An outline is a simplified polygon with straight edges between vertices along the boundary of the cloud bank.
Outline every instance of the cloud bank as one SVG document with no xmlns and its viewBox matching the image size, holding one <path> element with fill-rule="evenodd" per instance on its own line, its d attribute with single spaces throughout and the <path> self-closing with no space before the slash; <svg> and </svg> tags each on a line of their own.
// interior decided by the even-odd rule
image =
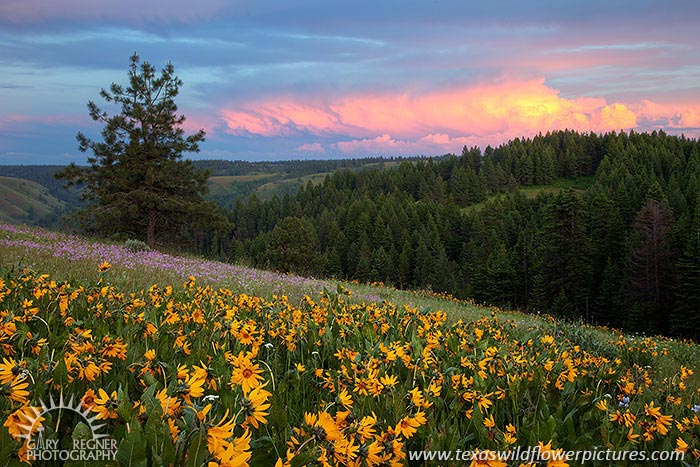
<svg viewBox="0 0 700 467">
<path fill-rule="evenodd" d="M 220 114 L 225 124 L 224 131 L 236 136 L 280 137 L 287 138 L 308 136 L 323 137 L 327 142 L 327 147 L 343 154 L 391 154 L 455 152 L 464 145 L 485 145 L 511 138 L 559 129 L 602 132 L 635 128 L 638 124 L 637 114 L 621 102 L 607 103 L 604 98 L 565 98 L 555 89 L 545 84 L 544 79 L 488 84 L 422 93 L 390 93 L 346 96 L 326 101 L 308 102 L 288 98 L 249 102 L 222 108 Z M 299 150 L 322 152 L 320 143 L 300 146 Z"/>
</svg>

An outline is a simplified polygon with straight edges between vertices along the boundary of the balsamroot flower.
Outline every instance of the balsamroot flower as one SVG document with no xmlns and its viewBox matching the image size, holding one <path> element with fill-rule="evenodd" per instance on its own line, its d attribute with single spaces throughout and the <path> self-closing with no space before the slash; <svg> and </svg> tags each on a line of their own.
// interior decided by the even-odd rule
<svg viewBox="0 0 700 467">
<path fill-rule="evenodd" d="M 256 387 L 260 385 L 263 380 L 262 376 L 260 376 L 263 372 L 259 365 L 253 363 L 249 354 L 245 355 L 241 352 L 238 356 L 233 358 L 232 361 L 234 368 L 230 381 L 230 385 L 233 387 L 240 385 L 246 394 Z"/>
<path fill-rule="evenodd" d="M 425 412 L 419 411 L 413 416 L 409 416 L 402 418 L 396 426 L 395 431 L 404 438 L 407 439 L 413 436 L 416 432 L 418 427 L 426 423 Z"/>
<path fill-rule="evenodd" d="M 44 418 L 38 415 L 41 413 L 41 407 L 35 407 L 26 405 L 11 413 L 4 423 L 3 426 L 7 428 L 9 433 L 13 438 L 18 440 L 34 434 L 42 429 Z"/>
<path fill-rule="evenodd" d="M 115 390 L 111 394 L 107 394 L 101 387 L 98 391 L 98 397 L 94 399 L 94 406 L 92 407 L 92 411 L 97 413 L 97 420 L 106 419 L 113 419 L 119 417 L 116 411 L 120 404 L 117 393 Z"/>
<path fill-rule="evenodd" d="M 272 394 L 264 389 L 265 385 L 261 385 L 251 390 L 241 401 L 241 406 L 244 416 L 246 417 L 245 424 L 250 424 L 257 429 L 260 423 L 264 424 L 268 422 L 265 417 L 270 413 L 265 411 L 272 406 L 267 401 Z"/>
</svg>

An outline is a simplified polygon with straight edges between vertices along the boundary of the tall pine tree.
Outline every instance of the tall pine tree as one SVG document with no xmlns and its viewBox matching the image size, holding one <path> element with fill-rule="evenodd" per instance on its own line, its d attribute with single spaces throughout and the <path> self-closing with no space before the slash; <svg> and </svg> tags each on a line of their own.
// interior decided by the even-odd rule
<svg viewBox="0 0 700 467">
<path fill-rule="evenodd" d="M 689 237 L 681 259 L 678 261 L 676 271 L 675 302 L 671 314 L 671 331 L 675 334 L 700 340 L 700 212 L 696 215 L 693 229 Z"/>
<path fill-rule="evenodd" d="M 209 229 L 213 223 L 221 221 L 212 204 L 204 201 L 208 172 L 196 169 L 190 161 L 181 159 L 183 152 L 195 152 L 199 150 L 198 144 L 204 140 L 204 130 L 186 137 L 182 126 L 186 117 L 177 114 L 175 99 L 183 82 L 174 74 L 174 67 L 170 63 L 158 74 L 153 66 L 147 62 L 141 62 L 135 53 L 131 58 L 128 87 L 112 83 L 109 90 L 101 89 L 100 96 L 108 103 L 117 107 L 120 112 L 111 115 L 91 101 L 87 102 L 91 119 L 103 124 L 102 141 L 95 141 L 79 132 L 77 136 L 80 151 L 93 153 L 88 159 L 89 166 L 83 167 L 72 164 L 56 175 L 71 184 L 84 185 L 82 196 L 87 205 L 79 211 L 78 220 L 86 232 L 103 235 L 117 235 L 141 238 L 152 246 L 159 240 L 175 241 L 193 237 L 193 230 Z"/>
<path fill-rule="evenodd" d="M 673 281 L 674 265 L 670 234 L 670 230 L 673 224 L 673 213 L 664 202 L 660 187 L 656 183 L 651 186 L 646 204 L 639 212 L 634 226 L 636 235 L 628 262 L 626 286 L 628 297 L 632 306 L 629 326 L 641 331 L 668 330 L 669 315 L 673 304 Z"/>
</svg>

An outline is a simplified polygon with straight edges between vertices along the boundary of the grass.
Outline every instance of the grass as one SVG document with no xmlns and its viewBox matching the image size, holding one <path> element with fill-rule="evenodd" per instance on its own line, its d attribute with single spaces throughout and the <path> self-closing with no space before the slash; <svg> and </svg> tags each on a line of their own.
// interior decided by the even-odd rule
<svg viewBox="0 0 700 467">
<path fill-rule="evenodd" d="M 211 194 L 219 196 L 229 193 L 237 193 L 237 189 L 242 185 L 253 186 L 251 192 L 255 193 L 262 199 L 268 199 L 276 194 L 281 195 L 285 193 L 294 193 L 301 187 L 310 182 L 315 185 L 323 183 L 327 176 L 332 175 L 332 172 L 321 172 L 304 175 L 299 177 L 277 172 L 229 176 L 218 176 L 210 177 L 209 182 Z M 375 168 L 392 168 L 400 164 L 396 161 L 367 163 L 351 169 L 358 171 Z"/>
<path fill-rule="evenodd" d="M 235 175 L 229 176 L 214 176 L 209 178 L 208 182 L 211 194 L 223 194 L 233 190 L 235 191 L 238 185 L 251 185 L 249 184 L 260 185 L 265 184 L 268 180 L 280 178 L 282 175 L 278 173 L 262 173 L 258 174 Z"/>
<path fill-rule="evenodd" d="M 520 187 L 519 190 L 525 194 L 529 198 L 534 198 L 541 192 L 556 194 L 563 190 L 571 189 L 578 192 L 582 192 L 590 188 L 594 181 L 594 177 L 581 177 L 574 179 L 560 179 L 550 184 L 525 186 Z"/>
<path fill-rule="evenodd" d="M 260 186 L 255 190 L 263 199 L 271 197 L 272 195 L 286 192 L 293 193 L 301 187 L 306 185 L 309 182 L 316 184 L 322 183 L 331 173 L 320 173 L 301 176 L 302 177 L 287 178 L 271 181 Z"/>
<path fill-rule="evenodd" d="M 574 179 L 560 179 L 550 184 L 542 185 L 528 185 L 518 187 L 518 191 L 525 195 L 529 199 L 535 198 L 541 193 L 546 193 L 555 195 L 564 190 L 571 189 L 577 192 L 582 192 L 586 190 L 592 185 L 595 177 L 581 177 Z M 501 195 L 496 194 L 489 197 L 485 200 L 463 208 L 463 212 L 479 212 L 487 203 Z"/>
<path fill-rule="evenodd" d="M 125 290 L 144 290 L 154 283 L 165 284 L 178 284 L 186 281 L 190 274 L 197 275 L 200 281 L 215 288 L 224 287 L 236 293 L 245 293 L 272 299 L 274 295 L 285 294 L 293 301 L 298 302 L 306 295 L 316 293 L 324 289 L 335 290 L 340 285 L 350 290 L 354 301 L 390 302 L 426 310 L 444 309 L 451 319 L 475 320 L 490 313 L 491 309 L 460 301 L 451 300 L 425 292 L 402 291 L 392 287 L 354 283 L 329 279 L 325 280 L 304 278 L 290 274 L 280 274 L 243 267 L 234 268 L 230 265 L 214 261 L 204 261 L 188 255 L 177 256 L 163 255 L 157 260 L 150 259 L 155 253 L 131 252 L 116 243 L 90 241 L 82 238 L 29 227 L 0 226 L 0 268 L 10 271 L 16 271 L 26 267 L 38 272 L 45 271 L 74 283 L 98 280 L 99 274 L 94 266 L 106 260 L 112 264 L 110 283 Z M 163 264 L 173 265 L 183 263 L 180 268 L 162 268 Z M 194 265 L 187 269 L 187 263 L 196 265 L 201 274 L 197 274 Z"/>
<path fill-rule="evenodd" d="M 275 172 L 276 173 L 265 173 L 229 176 L 216 176 L 209 179 L 210 194 L 215 197 L 228 196 L 234 197 L 239 196 L 242 189 L 247 194 L 255 193 L 262 199 L 269 199 L 276 194 L 281 195 L 285 193 L 294 193 L 302 186 L 306 185 L 309 181 L 313 184 L 322 183 L 331 172 L 325 172 L 306 175 L 299 177 L 295 177 Z"/>
<path fill-rule="evenodd" d="M 177 285 L 187 281 L 190 275 L 194 275 L 202 282 L 213 287 L 226 287 L 236 292 L 271 298 L 282 293 L 288 293 L 297 301 L 305 295 L 332 286 L 328 282 L 227 264 L 184 255 L 175 256 L 155 251 L 135 252 L 129 250 L 121 244 L 93 241 L 83 238 L 25 226 L 0 225 L 0 268 L 16 271 L 26 268 L 36 271 L 51 271 L 51 274 L 74 283 L 97 280 L 98 274 L 94 266 L 107 260 L 111 265 L 110 284 L 126 290 L 148 289 L 153 283 Z"/>
<path fill-rule="evenodd" d="M 250 174 L 242 175 L 220 176 L 214 176 L 210 177 L 208 181 L 213 184 L 216 185 L 226 186 L 234 183 L 255 181 L 262 180 L 279 176 L 279 173 L 275 172 L 276 173 L 268 173 Z"/>
<path fill-rule="evenodd" d="M 47 188 L 35 182 L 17 178 L 0 176 L 0 222 L 21 222 L 26 221 L 31 210 L 37 218 L 39 218 L 63 209 L 64 203 L 49 194 Z"/>
</svg>

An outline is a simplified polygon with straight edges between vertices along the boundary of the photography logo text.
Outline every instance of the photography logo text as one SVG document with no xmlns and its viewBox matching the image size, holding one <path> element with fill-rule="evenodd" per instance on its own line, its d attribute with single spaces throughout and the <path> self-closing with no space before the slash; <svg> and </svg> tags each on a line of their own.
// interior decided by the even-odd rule
<svg viewBox="0 0 700 467">
<path fill-rule="evenodd" d="M 27 452 L 27 461 L 111 461 L 115 460 L 117 448 L 116 440 L 99 431 L 105 426 L 88 409 L 82 409 L 80 400 L 74 401 L 73 397 L 65 402 L 62 394 L 57 402 L 52 396 L 48 404 L 41 400 L 41 407 L 34 407 L 31 414 L 27 417 L 27 422 L 22 428 L 23 435 L 19 435 L 26 440 Z M 58 428 L 61 421 L 71 414 L 75 414 L 80 418 L 84 428 L 77 440 L 74 432 L 70 443 L 61 443 L 61 439 L 53 439 L 45 437 L 45 427 L 42 423 L 50 413 Z"/>
</svg>

